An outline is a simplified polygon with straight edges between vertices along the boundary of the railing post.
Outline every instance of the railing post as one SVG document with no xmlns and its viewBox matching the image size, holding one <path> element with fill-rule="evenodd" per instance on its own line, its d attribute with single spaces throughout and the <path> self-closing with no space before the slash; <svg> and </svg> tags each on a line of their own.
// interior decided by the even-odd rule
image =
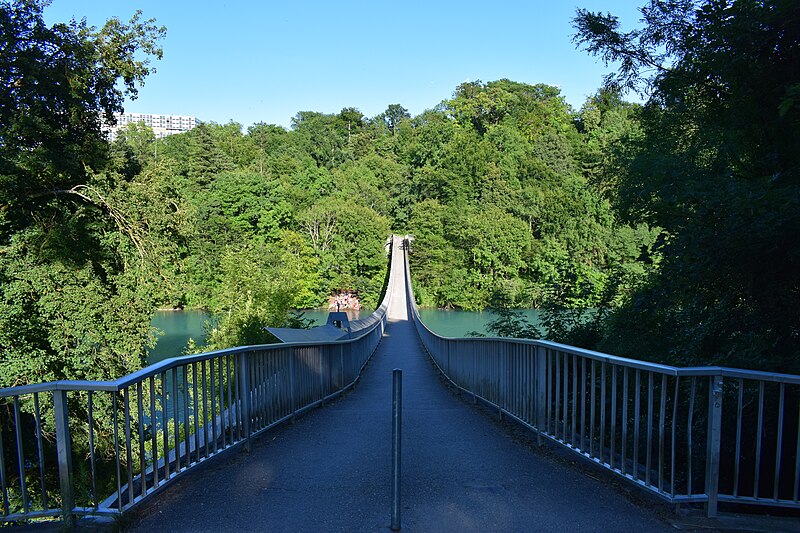
<svg viewBox="0 0 800 533">
<path fill-rule="evenodd" d="M 400 480 L 401 458 L 401 439 L 402 405 L 402 369 L 393 369 L 393 376 L 392 417 L 392 476 L 391 495 L 392 499 L 391 508 L 391 529 L 397 532 L 400 528 Z"/>
<path fill-rule="evenodd" d="M 535 349 L 536 379 L 536 389 L 535 393 L 536 403 L 536 412 L 537 440 L 539 445 L 543 445 L 542 433 L 545 429 L 546 424 L 547 400 L 547 378 L 546 349 L 537 345 Z"/>
<path fill-rule="evenodd" d="M 69 427 L 69 418 L 67 402 L 67 391 L 55 390 L 53 393 L 56 436 L 56 443 L 59 473 L 60 490 L 62 499 L 62 517 L 66 526 L 72 528 L 75 524 L 73 512 L 74 506 L 74 497 L 72 479 L 72 465 L 71 442 Z"/>
<path fill-rule="evenodd" d="M 237 355 L 237 372 L 239 387 L 239 392 L 243 437 L 245 450 L 250 452 L 250 422 L 251 400 L 250 374 L 249 369 L 248 358 L 249 352 L 244 351 Z"/>
<path fill-rule="evenodd" d="M 720 374 L 709 377 L 708 435 L 707 442 L 706 473 L 706 492 L 708 499 L 706 506 L 707 517 L 716 517 L 718 510 L 719 474 L 720 464 L 721 430 L 722 422 L 722 406 L 723 378 Z"/>
</svg>

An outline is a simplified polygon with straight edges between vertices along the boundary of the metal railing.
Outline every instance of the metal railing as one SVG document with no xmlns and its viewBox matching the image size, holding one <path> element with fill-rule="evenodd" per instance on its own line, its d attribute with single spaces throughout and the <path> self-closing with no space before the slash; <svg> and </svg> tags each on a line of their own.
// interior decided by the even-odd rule
<svg viewBox="0 0 800 533">
<path fill-rule="evenodd" d="M 63 381 L 0 389 L 0 519 L 7 522 L 60 516 L 71 525 L 76 515 L 112 515 L 122 513 L 152 496 L 181 474 L 212 457 L 243 444 L 249 447 L 249 439 L 333 398 L 354 385 L 380 341 L 385 328 L 393 286 L 391 282 L 371 324 L 357 338 L 332 342 L 294 343 L 241 347 L 166 360 L 111 382 Z"/>
<path fill-rule="evenodd" d="M 431 331 L 420 319 L 413 292 L 406 253 L 406 274 L 410 312 L 421 340 L 436 366 L 456 387 L 489 404 L 538 433 L 640 487 L 675 504 L 695 502 L 704 503 L 709 516 L 716 515 L 719 501 L 800 508 L 800 376 L 717 367 L 680 368 L 623 358 L 547 341 L 500 338 L 446 338 Z"/>
</svg>

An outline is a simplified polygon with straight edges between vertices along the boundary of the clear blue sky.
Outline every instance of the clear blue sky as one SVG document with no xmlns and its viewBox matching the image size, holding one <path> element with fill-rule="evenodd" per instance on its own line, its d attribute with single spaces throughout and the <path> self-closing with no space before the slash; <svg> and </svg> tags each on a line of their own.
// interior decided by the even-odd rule
<svg viewBox="0 0 800 533">
<path fill-rule="evenodd" d="M 44 13 L 48 23 L 85 18 L 89 24 L 99 26 L 113 16 L 127 21 L 137 8 L 167 27 L 163 60 L 154 62 L 157 72 L 148 78 L 137 100 L 126 103 L 126 111 L 194 115 L 201 120 L 223 123 L 233 120 L 246 126 L 261 121 L 288 126 L 293 115 L 304 110 L 334 113 L 351 105 L 371 117 L 385 110 L 389 104 L 399 103 L 415 115 L 452 96 L 457 85 L 467 80 L 489 81 L 504 78 L 527 83 L 544 83 L 559 86 L 567 101 L 576 109 L 598 88 L 607 69 L 600 61 L 574 47 L 570 22 L 577 7 L 610 12 L 620 17 L 626 27 L 637 24 L 639 1 L 610 0 L 448 1 L 339 1 L 125 0 L 54 0 Z"/>
</svg>

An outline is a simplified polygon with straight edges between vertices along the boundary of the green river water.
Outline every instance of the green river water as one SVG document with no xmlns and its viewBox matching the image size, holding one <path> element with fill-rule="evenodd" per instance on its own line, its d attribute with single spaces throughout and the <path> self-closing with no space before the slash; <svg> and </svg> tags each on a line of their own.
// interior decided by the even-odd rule
<svg viewBox="0 0 800 533">
<path fill-rule="evenodd" d="M 181 355 L 190 337 L 201 344 L 204 336 L 204 325 L 210 315 L 204 310 L 185 310 L 183 311 L 157 311 L 152 323 L 152 325 L 165 333 L 159 337 L 156 347 L 149 352 L 148 363 L 151 364 L 167 358 Z M 491 311 L 475 312 L 456 310 L 430 309 L 420 309 L 421 320 L 432 330 L 441 335 L 451 337 L 461 337 L 472 331 L 486 333 L 486 325 L 496 317 Z M 325 324 L 328 313 L 325 309 L 304 310 L 305 317 L 313 319 L 316 325 Z M 535 325 L 539 324 L 538 310 L 533 309 L 522 310 L 525 317 Z M 361 310 L 361 316 L 367 316 L 372 310 Z"/>
</svg>

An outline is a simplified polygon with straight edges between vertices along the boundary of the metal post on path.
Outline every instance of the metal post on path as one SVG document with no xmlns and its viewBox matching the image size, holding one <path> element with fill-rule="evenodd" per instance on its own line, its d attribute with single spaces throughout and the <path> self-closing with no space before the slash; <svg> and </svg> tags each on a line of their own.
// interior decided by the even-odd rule
<svg viewBox="0 0 800 533">
<path fill-rule="evenodd" d="M 392 487 L 391 528 L 394 532 L 400 530 L 400 479 L 401 457 L 401 431 L 402 409 L 402 369 L 393 369 L 393 376 L 392 417 Z"/>
</svg>

